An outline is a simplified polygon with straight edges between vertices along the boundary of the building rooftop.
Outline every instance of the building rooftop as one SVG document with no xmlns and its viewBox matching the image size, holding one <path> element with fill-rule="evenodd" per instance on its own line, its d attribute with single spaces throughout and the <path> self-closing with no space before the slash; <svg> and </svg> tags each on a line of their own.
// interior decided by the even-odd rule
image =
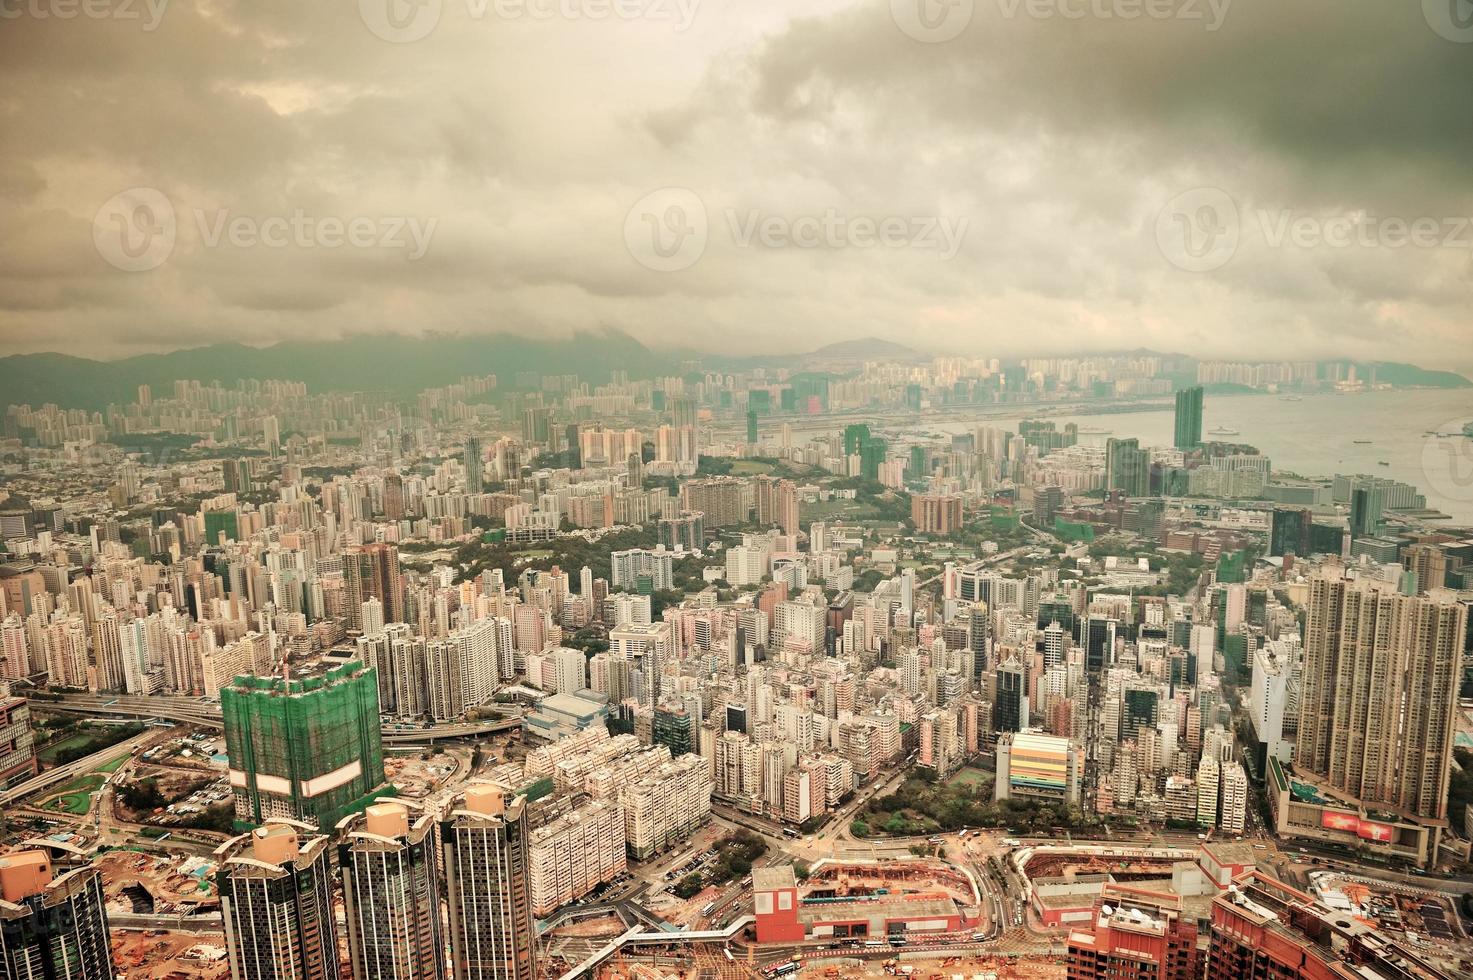
<svg viewBox="0 0 1473 980">
<path fill-rule="evenodd" d="M 752 870 L 753 891 L 766 891 L 796 887 L 796 878 L 793 868 L 789 865 L 756 868 Z"/>
</svg>

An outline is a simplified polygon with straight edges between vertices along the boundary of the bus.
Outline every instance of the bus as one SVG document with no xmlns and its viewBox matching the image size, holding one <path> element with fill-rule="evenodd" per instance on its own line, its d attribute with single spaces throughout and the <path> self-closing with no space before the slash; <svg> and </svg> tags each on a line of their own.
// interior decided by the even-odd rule
<svg viewBox="0 0 1473 980">
<path fill-rule="evenodd" d="M 790 827 L 785 827 L 782 831 L 784 836 L 790 839 L 797 839 L 800 835 L 799 831 Z"/>
<path fill-rule="evenodd" d="M 709 917 L 715 909 L 716 903 L 713 901 L 702 907 L 700 914 L 704 917 Z"/>
<path fill-rule="evenodd" d="M 734 962 L 734 958 L 729 947 L 723 947 L 723 952 L 726 959 L 730 962 Z"/>
<path fill-rule="evenodd" d="M 773 978 L 787 976 L 796 973 L 799 968 L 799 964 L 794 962 L 786 962 L 772 969 L 768 975 Z"/>
<path fill-rule="evenodd" d="M 890 945 L 896 947 L 906 945 L 908 941 L 907 935 L 899 934 L 894 934 L 888 937 Z"/>
<path fill-rule="evenodd" d="M 880 948 L 885 944 L 879 940 L 868 940 L 864 942 L 864 948 Z"/>
</svg>

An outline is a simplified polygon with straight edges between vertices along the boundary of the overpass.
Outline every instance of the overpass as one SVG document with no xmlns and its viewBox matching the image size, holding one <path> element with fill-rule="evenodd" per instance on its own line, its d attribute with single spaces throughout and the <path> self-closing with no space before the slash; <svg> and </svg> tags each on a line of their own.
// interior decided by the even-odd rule
<svg viewBox="0 0 1473 980">
<path fill-rule="evenodd" d="M 32 708 L 71 711 L 83 714 L 136 718 L 155 718 L 208 728 L 223 729 L 219 702 L 204 698 L 121 695 L 115 697 L 91 694 L 62 694 L 56 699 L 34 699 Z M 420 745 L 442 740 L 482 736 L 494 733 L 519 729 L 522 725 L 522 715 L 518 712 L 487 720 L 435 724 L 423 727 L 383 728 L 383 743 L 388 746 Z"/>
</svg>

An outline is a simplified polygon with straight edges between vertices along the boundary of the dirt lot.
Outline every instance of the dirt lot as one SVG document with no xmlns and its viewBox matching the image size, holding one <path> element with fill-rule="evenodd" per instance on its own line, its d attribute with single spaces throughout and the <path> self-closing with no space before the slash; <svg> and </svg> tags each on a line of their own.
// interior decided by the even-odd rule
<svg viewBox="0 0 1473 980">
<path fill-rule="evenodd" d="M 188 977 L 192 980 L 223 980 L 229 976 L 229 966 L 224 954 L 224 935 L 197 935 L 182 933 L 153 934 L 135 931 L 115 930 L 113 934 L 114 962 L 119 974 L 131 980 L 164 980 L 176 977 Z"/>
</svg>

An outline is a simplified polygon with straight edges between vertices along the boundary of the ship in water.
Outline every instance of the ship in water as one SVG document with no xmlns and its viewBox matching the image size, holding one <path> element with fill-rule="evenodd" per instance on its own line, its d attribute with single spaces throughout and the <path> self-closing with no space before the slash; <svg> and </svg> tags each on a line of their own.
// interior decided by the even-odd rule
<svg viewBox="0 0 1473 980">
<path fill-rule="evenodd" d="M 1290 402 L 1298 402 L 1303 400 L 1301 396 L 1295 395 L 1283 395 L 1279 397 L 1281 401 Z"/>
<path fill-rule="evenodd" d="M 1210 435 L 1218 436 L 1239 435 L 1239 430 L 1224 426 L 1219 426 L 1208 431 Z"/>
<path fill-rule="evenodd" d="M 1356 444 L 1371 444 L 1373 440 L 1365 439 L 1357 439 L 1352 441 Z"/>
</svg>

